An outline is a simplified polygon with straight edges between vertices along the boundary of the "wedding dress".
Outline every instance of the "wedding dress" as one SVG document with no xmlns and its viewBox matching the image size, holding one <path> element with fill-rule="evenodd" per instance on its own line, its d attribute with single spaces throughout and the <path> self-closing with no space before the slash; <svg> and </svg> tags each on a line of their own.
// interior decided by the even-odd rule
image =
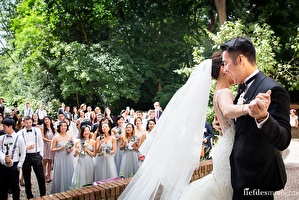
<svg viewBox="0 0 299 200">
<path fill-rule="evenodd" d="M 179 198 L 185 186 L 189 183 L 194 171 L 199 165 L 203 133 L 205 126 L 207 109 L 208 105 L 211 82 L 211 74 L 212 62 L 210 59 L 204 61 L 195 68 L 188 80 L 174 95 L 166 107 L 159 121 L 143 143 L 139 150 L 141 154 L 145 155 L 145 159 L 135 175 L 121 195 L 118 199 L 123 199 L 134 200 L 138 199 L 145 200 L 157 199 L 166 200 L 175 200 Z"/>
<path fill-rule="evenodd" d="M 224 89 L 216 91 L 215 100 L 216 105 L 215 107 L 218 111 L 219 115 L 218 117 L 221 122 L 222 134 L 219 138 L 218 142 L 215 146 L 212 151 L 213 165 L 213 172 L 210 174 L 198 180 L 193 182 L 186 186 L 179 200 L 195 200 L 199 199 L 220 200 L 231 200 L 232 198 L 233 190 L 231 186 L 231 173 L 229 159 L 233 145 L 235 133 L 234 122 L 232 119 L 228 119 L 224 117 L 218 105 L 218 97 Z"/>
</svg>

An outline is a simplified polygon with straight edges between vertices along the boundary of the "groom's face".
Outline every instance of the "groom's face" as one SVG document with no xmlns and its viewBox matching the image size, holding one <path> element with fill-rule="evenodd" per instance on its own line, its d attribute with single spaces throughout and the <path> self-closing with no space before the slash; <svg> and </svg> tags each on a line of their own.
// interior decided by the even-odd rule
<svg viewBox="0 0 299 200">
<path fill-rule="evenodd" d="M 223 62 L 224 64 L 224 68 L 227 73 L 231 74 L 232 78 L 236 84 L 244 83 L 242 82 L 245 81 L 241 78 L 243 77 L 242 74 L 243 69 L 239 62 L 237 61 L 241 60 L 242 62 L 242 58 L 239 56 L 238 55 L 236 59 L 232 54 L 230 54 L 226 51 L 224 51 L 222 57 Z"/>
</svg>

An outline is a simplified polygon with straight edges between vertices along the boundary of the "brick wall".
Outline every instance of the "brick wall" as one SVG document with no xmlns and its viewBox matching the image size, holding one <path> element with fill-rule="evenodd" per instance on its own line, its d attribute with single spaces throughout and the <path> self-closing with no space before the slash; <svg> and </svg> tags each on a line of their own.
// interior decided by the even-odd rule
<svg viewBox="0 0 299 200">
<path fill-rule="evenodd" d="M 78 189 L 66 191 L 67 192 L 58 193 L 47 196 L 40 197 L 36 198 L 33 199 L 36 200 L 58 200 L 62 199 L 67 200 L 116 200 L 124 190 L 131 180 L 130 178 L 126 179 L 118 180 L 115 181 L 99 185 L 93 186 L 89 186 Z M 209 161 L 204 161 L 200 163 L 200 167 L 194 171 L 194 172 L 190 181 L 190 182 L 194 181 L 211 173 L 212 171 L 212 160 L 207 160 Z M 158 200 L 160 195 L 159 192 L 158 192 L 155 198 L 156 199 Z M 162 193 L 163 187 L 159 188 L 160 193 Z"/>
</svg>

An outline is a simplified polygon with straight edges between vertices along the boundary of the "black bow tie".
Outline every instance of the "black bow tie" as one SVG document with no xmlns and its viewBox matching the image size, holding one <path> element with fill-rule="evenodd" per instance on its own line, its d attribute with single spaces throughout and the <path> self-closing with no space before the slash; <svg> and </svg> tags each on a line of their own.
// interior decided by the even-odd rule
<svg viewBox="0 0 299 200">
<path fill-rule="evenodd" d="M 247 85 L 253 81 L 257 76 L 257 74 L 256 74 L 253 76 L 244 83 L 243 84 L 239 84 L 238 88 L 238 92 L 236 97 L 234 101 L 234 104 L 237 104 L 237 102 L 240 96 L 245 90 Z"/>
<path fill-rule="evenodd" d="M 8 134 L 6 134 L 7 139 L 8 138 L 12 138 L 12 136 Z"/>
<path fill-rule="evenodd" d="M 26 131 L 28 132 L 32 132 L 32 129 L 28 130 Z"/>
<path fill-rule="evenodd" d="M 250 83 L 256 78 L 257 74 L 256 74 L 253 76 L 244 83 L 243 84 L 239 84 L 238 89 L 238 93 L 243 93 L 245 90 L 247 85 Z"/>
</svg>

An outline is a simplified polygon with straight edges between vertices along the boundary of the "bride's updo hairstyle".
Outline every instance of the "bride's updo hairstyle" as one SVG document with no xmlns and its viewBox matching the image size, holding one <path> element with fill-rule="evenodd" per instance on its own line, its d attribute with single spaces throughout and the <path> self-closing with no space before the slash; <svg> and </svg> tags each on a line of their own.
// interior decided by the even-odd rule
<svg viewBox="0 0 299 200">
<path fill-rule="evenodd" d="M 220 50 L 213 53 L 212 58 L 212 66 L 211 75 L 213 79 L 217 80 L 219 76 L 220 68 L 223 64 L 222 59 L 222 55 L 223 51 L 221 50 Z"/>
</svg>

